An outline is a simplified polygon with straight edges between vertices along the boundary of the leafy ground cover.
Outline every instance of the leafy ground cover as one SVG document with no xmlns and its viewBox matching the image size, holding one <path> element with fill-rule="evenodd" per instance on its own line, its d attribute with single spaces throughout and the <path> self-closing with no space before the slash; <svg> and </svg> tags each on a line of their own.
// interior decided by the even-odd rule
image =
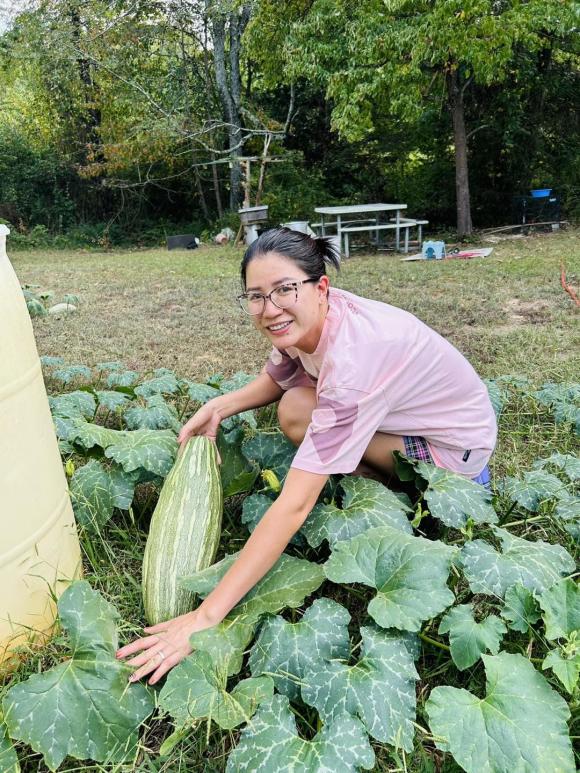
<svg viewBox="0 0 580 773">
<path fill-rule="evenodd" d="M 274 569 L 217 628 L 195 635 L 195 654 L 174 670 L 159 689 L 125 684 L 128 670 L 111 657 L 117 643 L 138 635 L 143 622 L 140 571 L 149 518 L 176 450 L 175 431 L 198 404 L 245 381 L 244 374 L 210 375 L 191 365 L 182 372 L 170 362 L 177 344 L 168 336 L 165 358 L 154 363 L 111 359 L 113 344 L 101 343 L 107 361 L 82 357 L 82 316 L 57 321 L 35 320 L 53 415 L 81 534 L 86 578 L 61 597 L 59 634 L 43 649 L 25 651 L 16 672 L 4 676 L 0 693 L 4 724 L 0 729 L 0 769 L 31 771 L 282 770 L 290 759 L 299 770 L 458 771 L 511 771 L 520 759 L 523 771 L 575 771 L 572 746 L 578 735 L 579 599 L 575 573 L 580 518 L 578 436 L 580 429 L 580 395 L 571 342 L 554 360 L 554 336 L 573 340 L 573 309 L 555 282 L 543 290 L 550 301 L 550 318 L 517 330 L 529 353 L 510 362 L 513 344 L 504 330 L 496 331 L 498 360 L 492 367 L 462 346 L 487 381 L 499 417 L 500 439 L 494 462 L 494 494 L 426 465 L 400 462 L 396 492 L 362 477 L 333 478 L 306 524 Z M 183 582 L 202 598 L 215 585 L 271 501 L 291 461 L 292 447 L 280 434 L 271 408 L 226 421 L 219 441 L 226 503 L 218 564 Z M 426 276 L 425 318 L 437 310 L 427 302 L 446 271 L 447 293 L 456 295 L 456 304 L 438 327 L 450 326 L 478 276 L 480 306 L 497 312 L 506 287 L 497 288 L 499 272 L 505 272 L 508 293 L 528 286 L 516 266 L 532 266 L 532 257 L 502 256 L 489 277 L 474 263 L 416 267 L 413 276 Z M 404 268 L 383 255 L 346 263 L 342 287 L 389 264 L 394 275 L 379 280 L 398 291 L 400 305 L 418 291 Z M 214 322 L 215 338 L 201 322 L 191 346 L 212 350 L 216 340 L 229 341 L 226 358 L 237 349 L 224 307 L 223 320 Z M 135 336 L 149 324 L 143 306 L 132 307 L 118 301 L 117 321 Z M 218 258 L 209 253 L 196 285 L 206 301 L 220 289 L 212 270 Z M 93 305 L 94 318 L 102 302 L 81 285 L 89 279 L 81 263 L 64 281 Z M 556 263 L 551 252 L 528 281 L 537 291 Z M 258 344 L 246 352 L 245 370 L 250 373 L 261 352 Z M 24 277 L 20 280 L 40 283 L 46 265 Z M 116 319 L 104 297 L 104 323 Z M 115 257 L 121 274 L 128 256 Z M 536 340 L 538 361 L 528 362 Z"/>
</svg>

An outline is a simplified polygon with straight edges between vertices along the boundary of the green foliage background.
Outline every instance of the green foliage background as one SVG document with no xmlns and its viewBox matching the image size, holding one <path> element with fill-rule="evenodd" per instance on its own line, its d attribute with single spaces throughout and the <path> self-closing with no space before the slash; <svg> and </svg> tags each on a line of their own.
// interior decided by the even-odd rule
<svg viewBox="0 0 580 773">
<path fill-rule="evenodd" d="M 244 8 L 251 15 L 239 52 L 242 91 L 238 100 L 245 139 L 238 153 L 261 155 L 265 133 L 274 133 L 268 153 L 281 159 L 268 167 L 262 201 L 269 205 L 272 224 L 298 217 L 312 219 L 314 205 L 378 200 L 405 201 L 411 212 L 442 228 L 456 225 L 453 130 L 445 93 L 445 75 L 456 70 L 464 86 L 473 222 L 479 227 L 510 222 L 513 196 L 527 193 L 531 187 L 552 187 L 562 200 L 565 216 L 575 220 L 580 213 L 580 163 L 578 153 L 578 50 L 570 5 L 557 1 L 492 3 L 485 1 L 423 3 L 418 0 L 364 1 L 355 5 L 339 0 L 293 1 L 279 5 L 271 0 L 158 3 L 92 0 L 43 0 L 17 8 L 0 38 L 0 219 L 14 226 L 14 244 L 63 246 L 160 243 L 167 232 L 190 230 L 201 235 L 236 220 L 227 213 L 229 164 L 207 165 L 228 158 L 227 134 L 215 76 L 211 21 L 226 19 L 226 73 L 231 82 L 231 27 Z M 252 196 L 256 192 L 259 164 L 254 165 Z"/>
</svg>

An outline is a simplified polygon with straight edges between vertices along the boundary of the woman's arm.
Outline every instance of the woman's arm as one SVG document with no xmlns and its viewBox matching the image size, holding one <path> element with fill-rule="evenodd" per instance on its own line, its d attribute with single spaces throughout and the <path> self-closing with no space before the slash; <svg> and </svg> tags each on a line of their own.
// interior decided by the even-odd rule
<svg viewBox="0 0 580 773">
<path fill-rule="evenodd" d="M 222 420 L 243 411 L 264 406 L 276 401 L 284 394 L 284 390 L 274 381 L 270 375 L 263 371 L 259 376 L 242 388 L 215 398 L 211 401 L 219 412 Z"/>
<path fill-rule="evenodd" d="M 168 671 L 192 651 L 189 639 L 193 633 L 213 626 L 221 622 L 229 612 L 275 564 L 292 537 L 301 526 L 312 509 L 329 476 L 290 469 L 283 488 L 278 498 L 268 510 L 246 543 L 238 558 L 214 589 L 196 610 L 163 623 L 145 629 L 150 635 L 137 640 L 119 650 L 116 657 L 121 658 L 137 653 L 141 653 L 127 663 L 137 669 L 130 678 L 133 682 L 151 673 L 149 683 L 154 684 Z"/>
</svg>

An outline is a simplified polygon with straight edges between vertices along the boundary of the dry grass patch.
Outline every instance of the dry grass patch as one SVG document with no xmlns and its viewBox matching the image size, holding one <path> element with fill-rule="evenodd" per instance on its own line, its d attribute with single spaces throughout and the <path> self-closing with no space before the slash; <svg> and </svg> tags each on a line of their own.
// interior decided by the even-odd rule
<svg viewBox="0 0 580 773">
<path fill-rule="evenodd" d="M 63 355 L 68 362 L 92 365 L 103 360 L 120 359 L 130 368 L 145 371 L 164 366 L 174 369 L 180 376 L 204 378 L 215 372 L 258 371 L 268 354 L 268 343 L 253 329 L 251 321 L 240 312 L 234 299 L 239 290 L 238 271 L 242 250 L 205 246 L 195 251 L 51 252 L 13 253 L 12 260 L 22 283 L 35 284 L 55 292 L 55 300 L 72 291 L 82 298 L 78 314 L 64 319 L 42 318 L 33 322 L 40 354 Z M 580 232 L 572 231 L 501 241 L 487 259 L 404 264 L 393 254 L 357 255 L 344 263 L 340 275 L 331 277 L 333 283 L 353 292 L 406 308 L 452 341 L 485 377 L 515 371 L 539 379 L 574 378 L 580 346 L 577 308 L 560 286 L 560 261 L 565 260 L 569 281 L 574 284 L 580 276 Z"/>
</svg>

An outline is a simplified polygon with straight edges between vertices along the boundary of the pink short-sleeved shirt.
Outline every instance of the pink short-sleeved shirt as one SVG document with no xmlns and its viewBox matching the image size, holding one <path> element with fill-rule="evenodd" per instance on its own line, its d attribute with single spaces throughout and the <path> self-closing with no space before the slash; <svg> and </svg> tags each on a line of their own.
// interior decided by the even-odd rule
<svg viewBox="0 0 580 773">
<path fill-rule="evenodd" d="M 436 464 L 470 478 L 477 476 L 484 468 L 495 446 L 497 431 L 496 420 L 486 387 L 466 358 L 445 339 L 410 313 L 388 304 L 363 298 L 342 290 L 330 288 L 328 312 L 317 349 L 309 355 L 291 346 L 282 351 L 274 347 L 264 370 L 285 390 L 298 386 L 316 387 L 317 404 L 305 437 L 295 456 L 291 467 L 320 474 L 351 473 L 357 466 L 376 431 L 395 435 L 423 436 Z"/>
</svg>

